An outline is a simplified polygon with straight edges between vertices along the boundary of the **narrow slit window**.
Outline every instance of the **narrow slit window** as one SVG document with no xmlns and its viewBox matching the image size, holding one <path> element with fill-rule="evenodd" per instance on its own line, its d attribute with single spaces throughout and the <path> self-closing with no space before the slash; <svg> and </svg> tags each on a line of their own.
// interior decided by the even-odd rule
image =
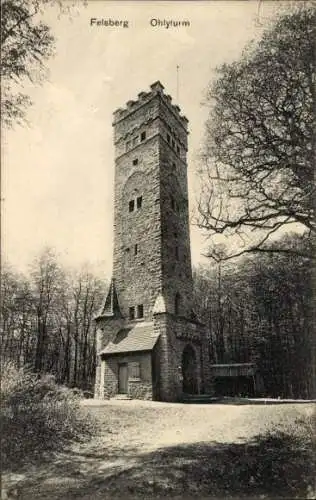
<svg viewBox="0 0 316 500">
<path fill-rule="evenodd" d="M 138 244 L 135 244 L 134 247 L 134 255 L 136 256 L 138 253 Z"/>
<path fill-rule="evenodd" d="M 140 139 L 141 137 L 141 141 L 144 141 L 146 138 L 146 131 L 143 131 L 141 134 Z"/>
<path fill-rule="evenodd" d="M 135 319 L 135 308 L 133 307 L 129 307 L 129 319 L 131 320 Z"/>
<path fill-rule="evenodd" d="M 129 203 L 129 212 L 133 212 L 134 210 L 135 203 L 134 200 L 130 200 Z"/>
<path fill-rule="evenodd" d="M 176 170 L 176 163 L 174 162 L 173 161 L 172 166 L 173 170 Z"/>
<path fill-rule="evenodd" d="M 180 296 L 178 292 L 175 296 L 174 307 L 175 314 L 177 315 L 179 314 L 180 306 L 180 299 L 181 301 Z"/>
<path fill-rule="evenodd" d="M 144 313 L 143 308 L 143 304 L 141 304 L 137 306 L 137 318 L 143 318 Z"/>
<path fill-rule="evenodd" d="M 137 198 L 137 209 L 140 209 L 142 206 L 142 196 L 138 197 Z"/>
<path fill-rule="evenodd" d="M 138 158 L 135 158 L 133 161 L 133 165 L 137 165 L 138 163 Z"/>
<path fill-rule="evenodd" d="M 177 146 L 177 153 L 180 154 L 180 148 L 181 147 Z"/>
</svg>

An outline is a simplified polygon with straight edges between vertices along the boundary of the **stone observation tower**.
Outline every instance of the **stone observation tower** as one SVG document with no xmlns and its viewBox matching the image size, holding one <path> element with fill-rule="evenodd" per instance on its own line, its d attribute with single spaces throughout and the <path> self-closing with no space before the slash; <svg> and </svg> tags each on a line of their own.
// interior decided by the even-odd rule
<svg viewBox="0 0 316 500">
<path fill-rule="evenodd" d="M 192 308 L 193 286 L 190 247 L 187 172 L 187 149 L 188 121 L 164 90 L 163 85 L 158 81 L 151 85 L 150 92 L 140 92 L 136 101 L 128 101 L 125 108 L 114 111 L 115 176 L 114 245 L 113 275 L 108 293 L 97 318 L 97 361 L 95 397 L 106 398 L 121 394 L 134 398 L 170 401 L 180 400 L 184 394 L 198 394 L 210 390 L 208 349 L 205 328 L 196 318 Z"/>
</svg>

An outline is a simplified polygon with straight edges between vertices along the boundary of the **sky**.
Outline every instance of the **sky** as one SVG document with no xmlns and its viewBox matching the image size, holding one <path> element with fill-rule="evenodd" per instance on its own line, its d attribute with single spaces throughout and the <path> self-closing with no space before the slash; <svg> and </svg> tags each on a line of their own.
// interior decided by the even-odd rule
<svg viewBox="0 0 316 500">
<path fill-rule="evenodd" d="M 159 79 L 189 120 L 189 137 L 188 170 L 190 207 L 193 211 L 198 196 L 196 172 L 198 151 L 202 143 L 204 125 L 208 110 L 201 105 L 207 85 L 216 76 L 215 67 L 239 58 L 244 47 L 251 39 L 259 37 L 266 23 L 279 7 L 276 2 L 261 1 L 223 1 L 115 2 L 100 0 L 88 0 L 86 6 L 77 3 L 72 16 L 58 16 L 55 8 L 47 10 L 45 18 L 56 38 L 56 54 L 48 63 L 49 75 L 41 85 L 25 84 L 24 89 L 31 97 L 33 105 L 27 112 L 28 126 L 2 132 L 2 257 L 23 273 L 34 257 L 46 246 L 54 248 L 64 263 L 76 267 L 86 263 L 106 277 L 111 276 L 113 243 L 113 207 L 114 153 L 112 131 L 112 114 L 115 109 L 136 98 L 139 91 L 148 91 L 151 83 Z M 191 227 L 192 262 L 196 265 L 203 260 L 201 256 L 206 248 L 206 242 L 197 228 Z M 151 19 L 189 21 L 191 26 L 169 28 L 151 25 Z M 129 28 L 91 25 L 91 18 L 128 21 Z M 177 99 L 177 64 L 179 68 L 179 90 Z"/>
</svg>

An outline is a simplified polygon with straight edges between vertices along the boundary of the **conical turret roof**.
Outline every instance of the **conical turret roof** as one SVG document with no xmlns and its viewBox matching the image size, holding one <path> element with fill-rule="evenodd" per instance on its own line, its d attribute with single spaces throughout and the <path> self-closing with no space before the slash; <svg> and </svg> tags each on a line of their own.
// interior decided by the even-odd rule
<svg viewBox="0 0 316 500">
<path fill-rule="evenodd" d="M 95 319 L 103 317 L 121 318 L 122 316 L 119 305 L 118 296 L 116 291 L 115 282 L 112 278 L 110 285 L 108 293 L 103 304 L 102 305 L 100 310 Z"/>
</svg>

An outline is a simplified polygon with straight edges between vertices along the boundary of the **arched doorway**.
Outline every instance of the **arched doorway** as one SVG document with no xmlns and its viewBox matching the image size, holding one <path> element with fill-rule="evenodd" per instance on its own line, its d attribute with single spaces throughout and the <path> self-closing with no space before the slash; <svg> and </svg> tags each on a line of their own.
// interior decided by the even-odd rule
<svg viewBox="0 0 316 500">
<path fill-rule="evenodd" d="M 188 345 L 183 349 L 182 360 L 182 365 L 183 387 L 183 392 L 187 394 L 198 394 L 197 371 L 196 355 L 192 345 Z"/>
</svg>

